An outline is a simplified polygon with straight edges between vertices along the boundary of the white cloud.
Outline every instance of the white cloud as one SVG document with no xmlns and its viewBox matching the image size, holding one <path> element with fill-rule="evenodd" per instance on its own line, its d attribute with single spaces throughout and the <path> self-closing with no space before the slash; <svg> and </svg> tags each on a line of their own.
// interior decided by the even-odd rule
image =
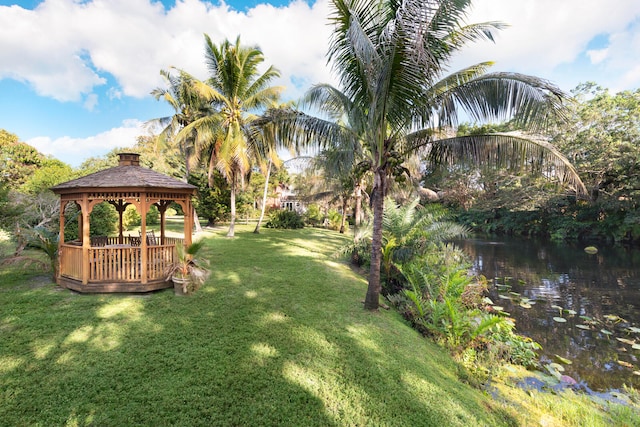
<svg viewBox="0 0 640 427">
<path fill-rule="evenodd" d="M 25 142 L 34 147 L 44 154 L 51 155 L 56 158 L 61 159 L 75 167 L 79 166 L 83 161 L 90 157 L 95 157 L 103 155 L 115 148 L 128 148 L 134 146 L 139 136 L 146 134 L 144 123 L 136 120 L 127 120 L 122 123 L 122 126 L 85 138 L 74 138 L 67 136 L 54 139 L 47 137 L 35 137 Z"/>
<path fill-rule="evenodd" d="M 105 84 L 109 75 L 117 81 L 119 89 L 108 88 L 111 93 L 122 92 L 125 96 L 146 97 L 153 88 L 163 84 L 158 71 L 174 66 L 181 68 L 202 78 L 206 77 L 204 58 L 204 33 L 209 34 L 216 44 L 226 38 L 233 40 L 241 33 L 243 43 L 260 45 L 268 62 L 280 69 L 283 76 L 278 84 L 288 85 L 290 98 L 301 92 L 293 87 L 292 80 L 308 82 L 327 81 L 329 77 L 325 62 L 329 29 L 325 22 L 328 14 L 327 0 L 320 0 L 312 7 L 299 0 L 281 8 L 261 4 L 245 12 L 235 11 L 223 3 L 217 7 L 200 0 L 177 0 L 173 8 L 165 10 L 160 2 L 119 0 L 104 2 L 80 2 L 73 0 L 46 0 L 33 11 L 14 6 L 0 8 L 0 78 L 10 78 L 29 83 L 38 94 L 62 101 L 79 101 L 97 86 Z"/>
<path fill-rule="evenodd" d="M 593 64 L 598 64 L 602 62 L 608 57 L 610 49 L 608 48 L 604 48 L 606 49 L 599 49 L 589 50 L 588 49 L 587 54 Z"/>
<path fill-rule="evenodd" d="M 558 77 L 561 66 L 573 63 L 590 48 L 608 49 L 607 58 L 594 58 L 603 60 L 599 65 L 606 68 L 606 74 L 601 67 L 585 70 L 593 79 L 605 87 L 612 84 L 632 64 L 638 63 L 640 50 L 637 45 L 619 43 L 616 38 L 632 38 L 640 32 L 640 2 L 636 0 L 618 0 L 607 2 L 600 0 L 476 0 L 468 22 L 500 21 L 511 26 L 499 32 L 495 43 L 478 43 L 468 48 L 456 59 L 454 69 L 488 60 L 495 60 L 496 70 L 515 71 L 547 78 Z M 609 40 L 606 46 L 589 46 L 599 36 Z M 570 81 L 572 76 L 565 76 L 566 82 Z"/>
<path fill-rule="evenodd" d="M 319 0 L 310 7 L 306 2 L 298 0 L 279 8 L 264 3 L 246 11 L 236 11 L 223 3 L 217 5 L 201 0 L 177 0 L 171 9 L 165 10 L 160 2 L 148 0 L 120 0 L 81 2 L 74 0 L 45 0 L 33 11 L 14 6 L 0 6 L 0 78 L 12 78 L 30 84 L 38 94 L 64 101 L 81 101 L 98 86 L 106 84 L 111 76 L 119 86 L 107 88 L 109 93 L 144 98 L 155 86 L 163 85 L 158 71 L 176 65 L 202 78 L 206 76 L 203 33 L 209 34 L 216 43 L 240 35 L 244 44 L 257 44 L 263 49 L 267 62 L 281 69 L 282 77 L 278 83 L 287 86 L 286 97 L 295 98 L 312 83 L 334 82 L 325 61 L 330 32 L 328 0 Z M 496 60 L 496 69 L 516 71 L 553 78 L 558 67 L 588 56 L 598 68 L 594 70 L 610 79 L 601 84 L 613 82 L 639 63 L 640 2 L 636 0 L 618 0 L 606 3 L 601 0 L 475 0 L 468 22 L 499 21 L 509 24 L 509 28 L 499 32 L 495 44 L 480 43 L 465 49 L 451 67 L 457 68 L 488 60 Z M 589 46 L 597 35 L 609 41 L 606 46 Z"/>
</svg>

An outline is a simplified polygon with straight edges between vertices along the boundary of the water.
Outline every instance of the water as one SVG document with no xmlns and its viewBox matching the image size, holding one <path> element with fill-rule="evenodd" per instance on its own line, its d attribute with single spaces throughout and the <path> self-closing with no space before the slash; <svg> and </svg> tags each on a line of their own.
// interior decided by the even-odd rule
<svg viewBox="0 0 640 427">
<path fill-rule="evenodd" d="M 472 239 L 456 242 L 472 259 L 474 270 L 488 278 L 491 299 L 515 319 L 518 332 L 542 344 L 541 359 L 543 363 L 558 362 L 558 355 L 571 361 L 572 365 L 563 365 L 567 374 L 592 391 L 618 390 L 624 385 L 640 388 L 640 350 L 632 349 L 632 342 L 640 344 L 640 333 L 630 332 L 629 327 L 640 327 L 640 249 L 600 248 L 597 254 L 591 255 L 584 252 L 584 246 L 518 239 Z M 521 296 L 536 302 L 530 308 L 524 308 L 519 304 Z M 594 319 L 591 325 L 579 316 L 587 316 Z M 554 317 L 564 317 L 567 323 L 555 322 Z M 557 307 L 577 312 L 573 316 Z M 592 329 L 586 330 L 576 327 L 585 324 Z M 617 338 L 630 341 L 621 342 Z"/>
</svg>

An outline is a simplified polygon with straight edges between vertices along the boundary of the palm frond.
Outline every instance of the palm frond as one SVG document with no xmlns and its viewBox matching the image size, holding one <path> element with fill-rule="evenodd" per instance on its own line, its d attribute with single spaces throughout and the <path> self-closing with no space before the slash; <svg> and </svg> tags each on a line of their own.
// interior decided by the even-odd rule
<svg viewBox="0 0 640 427">
<path fill-rule="evenodd" d="M 541 174 L 548 178 L 556 178 L 561 183 L 570 185 L 580 195 L 586 195 L 587 191 L 573 165 L 551 144 L 544 141 L 525 138 L 510 134 L 492 134 L 488 135 L 477 135 L 457 137 L 439 140 L 434 142 L 428 155 L 428 160 L 434 164 L 452 165 L 456 163 L 464 163 L 496 168 L 503 168 Z"/>
</svg>

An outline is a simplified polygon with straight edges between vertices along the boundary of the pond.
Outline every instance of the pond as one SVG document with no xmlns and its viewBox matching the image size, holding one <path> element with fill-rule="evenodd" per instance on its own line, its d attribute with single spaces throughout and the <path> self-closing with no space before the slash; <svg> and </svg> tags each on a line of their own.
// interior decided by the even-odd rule
<svg viewBox="0 0 640 427">
<path fill-rule="evenodd" d="M 517 331 L 541 344 L 543 348 L 540 352 L 542 364 L 559 363 L 565 368 L 563 374 L 571 377 L 586 388 L 595 391 L 619 390 L 624 384 L 640 390 L 640 250 L 623 248 L 600 248 L 595 255 L 584 252 L 585 245 L 556 244 L 542 241 L 503 238 L 495 239 L 477 238 L 454 242 L 471 257 L 474 271 L 485 276 L 489 285 L 489 298 L 515 319 Z"/>
</svg>

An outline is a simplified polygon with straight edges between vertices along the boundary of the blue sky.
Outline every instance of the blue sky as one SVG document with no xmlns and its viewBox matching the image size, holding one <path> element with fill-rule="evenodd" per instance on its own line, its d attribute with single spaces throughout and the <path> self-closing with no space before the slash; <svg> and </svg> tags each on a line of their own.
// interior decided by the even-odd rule
<svg viewBox="0 0 640 427">
<path fill-rule="evenodd" d="M 130 0 L 89 1 L 67 0 L 22 1 L 10 2 L 0 0 L 0 128 L 15 134 L 23 141 L 74 166 L 91 156 L 102 155 L 113 148 L 132 146 L 137 136 L 149 133 L 144 124 L 147 120 L 170 114 L 170 108 L 149 96 L 151 89 L 163 85 L 158 71 L 174 66 L 184 69 L 201 78 L 207 76 L 203 58 L 204 32 L 217 42 L 241 35 L 243 43 L 257 44 L 262 48 L 267 62 L 280 69 L 282 76 L 278 84 L 286 86 L 285 98 L 295 99 L 314 82 L 335 83 L 325 58 L 330 30 L 327 24 L 328 0 L 306 1 L 264 0 L 228 1 L 176 0 L 172 1 Z M 615 91 L 640 88 L 640 0 L 475 0 L 469 22 L 500 21 L 510 25 L 498 35 L 496 42 L 471 45 L 452 63 L 452 70 L 487 60 L 496 61 L 495 70 L 520 72 L 546 78 L 568 92 L 581 82 L 592 81 Z"/>
</svg>

